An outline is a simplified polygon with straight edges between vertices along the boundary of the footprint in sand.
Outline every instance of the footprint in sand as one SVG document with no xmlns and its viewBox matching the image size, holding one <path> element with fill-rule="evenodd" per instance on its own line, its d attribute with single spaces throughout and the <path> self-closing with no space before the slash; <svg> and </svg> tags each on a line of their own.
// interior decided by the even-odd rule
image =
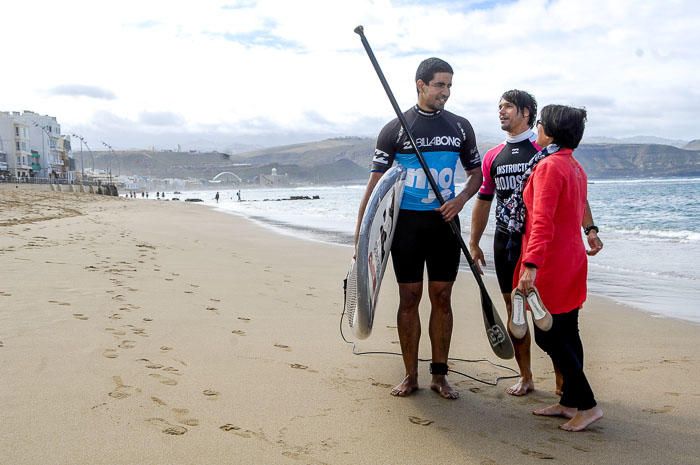
<svg viewBox="0 0 700 465">
<path fill-rule="evenodd" d="M 199 420 L 188 416 L 189 412 L 189 409 L 183 408 L 173 408 L 172 410 L 175 415 L 177 422 L 189 426 L 199 426 Z"/>
<path fill-rule="evenodd" d="M 246 335 L 245 331 L 239 330 L 232 330 L 232 333 L 237 335 L 244 336 Z"/>
<path fill-rule="evenodd" d="M 105 349 L 102 355 L 107 358 L 113 359 L 118 357 L 118 354 L 116 349 Z"/>
<path fill-rule="evenodd" d="M 409 421 L 414 424 L 422 426 L 428 426 L 434 423 L 434 421 L 420 418 L 420 417 L 413 416 L 409 416 Z"/>
<path fill-rule="evenodd" d="M 161 418 L 150 418 L 145 421 L 161 429 L 164 434 L 173 435 L 181 435 L 185 434 L 188 430 L 187 428 L 169 423 L 165 419 Z"/>
<path fill-rule="evenodd" d="M 168 351 L 172 350 L 172 347 L 166 346 L 161 346 L 160 349 L 162 351 Z"/>
<path fill-rule="evenodd" d="M 242 321 L 249 322 L 251 319 L 247 317 L 238 317 L 237 319 L 241 320 Z"/>
<path fill-rule="evenodd" d="M 521 448 L 523 449 L 520 449 L 521 454 L 535 457 L 536 458 L 546 460 L 554 460 L 555 458 L 554 456 L 544 453 L 537 451 L 532 450 L 525 448 Z"/>
<path fill-rule="evenodd" d="M 280 344 L 274 344 L 274 348 L 275 347 L 286 350 L 287 351 L 291 351 L 290 347 L 288 345 Z"/>
<path fill-rule="evenodd" d="M 221 302 L 221 300 L 220 299 L 210 298 L 209 300 L 213 302 Z"/>
<path fill-rule="evenodd" d="M 244 438 L 251 438 L 255 436 L 259 436 L 259 434 L 247 429 L 244 429 L 238 426 L 230 424 L 226 424 L 218 427 L 223 431 L 232 433 Z"/>
<path fill-rule="evenodd" d="M 145 322 L 150 322 L 154 320 L 151 318 L 146 317 L 146 318 L 141 319 Z"/>
<path fill-rule="evenodd" d="M 88 317 L 81 313 L 74 313 L 73 315 L 76 319 L 81 320 L 88 320 Z"/>
<path fill-rule="evenodd" d="M 300 369 L 304 370 L 308 369 L 308 366 L 296 363 L 292 363 L 294 364 L 290 364 L 290 367 L 296 369 Z"/>
<path fill-rule="evenodd" d="M 172 386 L 174 386 L 178 384 L 177 380 L 170 378 L 167 377 L 159 374 L 152 373 L 148 375 L 158 380 L 161 384 Z"/>
<path fill-rule="evenodd" d="M 184 293 L 189 294 L 193 294 L 193 291 L 184 291 Z"/>
<path fill-rule="evenodd" d="M 208 389 L 206 391 L 205 389 L 202 393 L 209 398 L 212 399 L 218 398 L 220 395 L 220 393 L 214 390 Z"/>
<path fill-rule="evenodd" d="M 370 381 L 372 381 L 371 385 L 374 386 L 378 387 L 387 388 L 387 389 L 392 387 L 392 385 L 375 381 L 374 380 L 370 378 Z"/>
<path fill-rule="evenodd" d="M 668 413 L 674 410 L 674 406 L 669 405 L 665 405 L 665 406 L 658 408 L 653 408 L 643 409 L 644 412 L 655 414 Z"/>
<path fill-rule="evenodd" d="M 156 404 L 160 406 L 165 406 L 167 405 L 166 402 L 159 398 L 154 396 L 151 396 L 151 400 Z"/>
<path fill-rule="evenodd" d="M 135 347 L 136 347 L 136 341 L 127 340 L 123 340 L 118 346 L 119 348 L 126 349 L 131 349 Z"/>
<path fill-rule="evenodd" d="M 206 310 L 209 311 L 210 311 L 218 315 L 219 313 L 218 309 L 215 307 L 206 307 Z"/>
<path fill-rule="evenodd" d="M 148 335 L 145 331 L 145 328 L 133 328 L 132 330 L 132 334 L 144 337 L 148 337 Z"/>
<path fill-rule="evenodd" d="M 4 344 L 1 340 L 0 343 L 0 347 L 4 347 Z"/>
<path fill-rule="evenodd" d="M 117 399 L 122 399 L 126 398 L 130 396 L 134 393 L 138 393 L 142 390 L 124 384 L 120 376 L 113 376 L 113 380 L 116 386 L 116 388 L 108 394 L 111 397 Z"/>
</svg>

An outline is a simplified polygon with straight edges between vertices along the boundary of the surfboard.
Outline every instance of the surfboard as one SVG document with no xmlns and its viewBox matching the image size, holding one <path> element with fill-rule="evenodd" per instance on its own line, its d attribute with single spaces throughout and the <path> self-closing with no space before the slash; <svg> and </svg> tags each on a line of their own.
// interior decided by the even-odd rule
<svg viewBox="0 0 700 465">
<path fill-rule="evenodd" d="M 351 280 L 347 287 L 355 286 L 356 304 L 353 312 L 348 312 L 349 323 L 356 337 L 363 339 L 367 338 L 371 332 L 382 279 L 388 260 L 403 193 L 406 174 L 405 168 L 399 165 L 395 165 L 385 172 L 378 182 L 369 198 L 362 220 L 359 232 L 356 258 L 347 279 Z"/>
</svg>

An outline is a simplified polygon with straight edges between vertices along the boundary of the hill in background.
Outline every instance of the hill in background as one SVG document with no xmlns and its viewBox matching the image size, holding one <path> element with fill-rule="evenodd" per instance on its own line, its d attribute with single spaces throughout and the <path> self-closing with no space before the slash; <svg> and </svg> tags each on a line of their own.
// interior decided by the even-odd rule
<svg viewBox="0 0 700 465">
<path fill-rule="evenodd" d="M 83 153 L 85 168 L 92 167 L 93 161 L 96 169 L 109 170 L 114 174 L 146 176 L 156 178 L 211 179 L 219 173 L 229 171 L 235 173 L 247 183 L 255 183 L 260 174 L 269 174 L 274 167 L 280 175 L 287 174 L 291 182 L 302 184 L 329 184 L 367 181 L 375 142 L 373 138 L 345 137 L 322 140 L 315 142 L 274 147 L 236 154 L 227 154 L 219 152 L 178 152 L 128 151 Z M 575 152 L 577 158 L 586 170 L 590 178 L 629 178 L 683 176 L 700 176 L 700 140 L 694 140 L 682 148 L 669 145 L 639 143 L 583 144 Z M 482 154 L 494 143 L 490 141 L 478 147 Z M 80 155 L 75 153 L 77 166 L 80 170 Z"/>
</svg>

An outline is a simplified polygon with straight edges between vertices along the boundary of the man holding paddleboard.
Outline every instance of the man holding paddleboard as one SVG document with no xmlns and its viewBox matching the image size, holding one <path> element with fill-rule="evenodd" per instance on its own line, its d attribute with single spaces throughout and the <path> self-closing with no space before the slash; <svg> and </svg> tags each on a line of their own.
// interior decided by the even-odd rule
<svg viewBox="0 0 700 465">
<path fill-rule="evenodd" d="M 372 164 L 372 170 L 363 199 L 360 205 L 355 236 L 357 242 L 360 225 L 370 196 L 382 175 L 396 162 L 406 168 L 407 172 L 401 204 L 391 249 L 392 260 L 400 294 L 397 321 L 398 331 L 406 373 L 404 380 L 392 389 L 391 395 L 406 397 L 418 389 L 418 350 L 421 331 L 419 305 L 423 292 L 423 274 L 426 267 L 428 275 L 428 292 L 431 304 L 429 331 L 432 350 L 431 389 L 447 399 L 456 399 L 460 395 L 447 382 L 447 365 L 452 329 L 451 295 L 460 259 L 460 245 L 448 223 L 457 217 L 467 201 L 476 193 L 482 183 L 481 162 L 472 125 L 466 119 L 443 109 L 451 91 L 453 70 L 448 63 L 438 58 L 428 58 L 420 64 L 416 73 L 417 104 L 403 114 L 422 154 L 446 201 L 442 206 L 433 192 L 411 144 L 399 120 L 395 119 L 388 123 L 379 134 Z M 461 163 L 467 175 L 467 183 L 461 192 L 455 196 L 454 177 L 457 161 Z"/>
<path fill-rule="evenodd" d="M 486 152 L 482 166 L 483 182 L 472 210 L 470 247 L 470 252 L 477 265 L 486 265 L 483 252 L 479 246 L 479 242 L 486 227 L 493 198 L 497 197 L 496 216 L 496 225 L 494 235 L 494 264 L 499 284 L 510 320 L 512 316 L 511 292 L 513 288 L 513 276 L 520 254 L 521 235 L 511 235 L 508 230 L 508 213 L 503 207 L 503 202 L 509 198 L 516 186 L 520 182 L 530 160 L 541 148 L 535 143 L 537 136 L 533 130 L 537 114 L 537 102 L 531 94 L 525 91 L 514 89 L 505 92 L 501 97 L 498 107 L 501 129 L 507 133 L 507 140 Z M 516 384 L 506 389 L 507 393 L 516 396 L 522 396 L 534 390 L 534 384 L 530 360 L 531 333 L 527 330 L 520 340 L 510 333 L 515 351 L 515 356 L 520 372 L 520 378 Z M 598 229 L 594 224 L 589 206 L 586 203 L 583 224 L 590 249 L 587 255 L 595 255 L 602 249 L 603 245 L 597 234 Z M 562 383 L 561 374 L 555 365 L 556 389 L 560 394 Z"/>
</svg>

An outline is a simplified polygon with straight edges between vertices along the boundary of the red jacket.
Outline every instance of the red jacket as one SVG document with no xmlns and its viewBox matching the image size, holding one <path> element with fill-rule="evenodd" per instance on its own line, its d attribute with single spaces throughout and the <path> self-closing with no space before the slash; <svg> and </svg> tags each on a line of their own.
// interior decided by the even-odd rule
<svg viewBox="0 0 700 465">
<path fill-rule="evenodd" d="M 536 165 L 524 188 L 523 197 L 526 207 L 525 231 L 520 259 L 514 275 L 514 287 L 517 286 L 524 263 L 533 263 L 537 268 L 535 283 L 544 304 L 552 314 L 565 313 L 581 307 L 586 298 L 587 258 L 581 234 L 581 229 L 587 196 L 587 177 L 583 169 L 575 159 L 571 149 L 561 149 L 542 160 Z"/>
</svg>

